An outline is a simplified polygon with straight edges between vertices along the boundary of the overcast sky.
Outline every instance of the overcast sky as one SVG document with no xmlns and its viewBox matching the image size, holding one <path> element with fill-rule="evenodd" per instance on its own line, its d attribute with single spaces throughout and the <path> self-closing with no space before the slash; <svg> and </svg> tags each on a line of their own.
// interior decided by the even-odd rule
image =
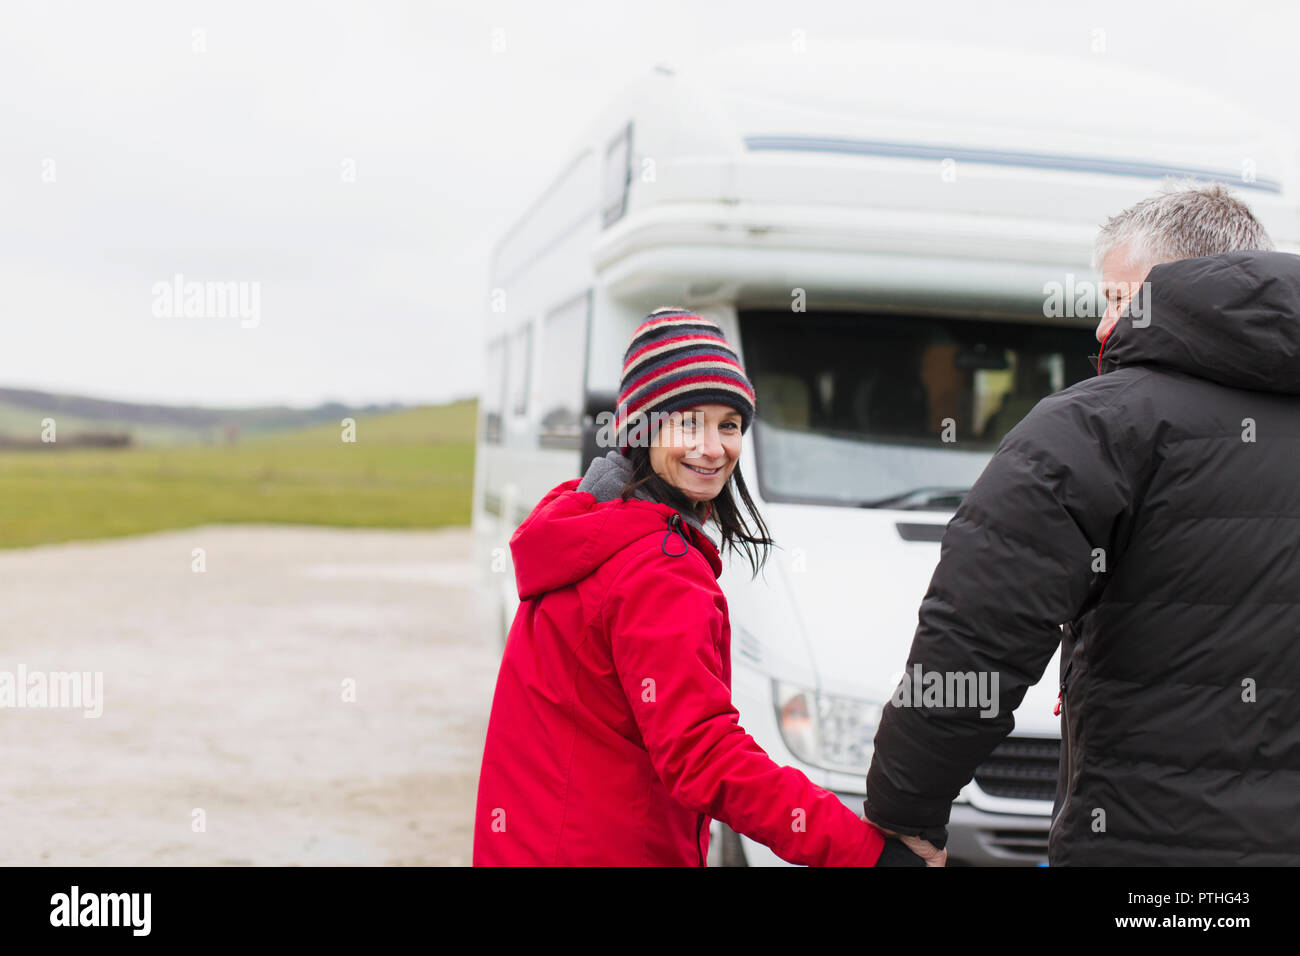
<svg viewBox="0 0 1300 956">
<path fill-rule="evenodd" d="M 490 247 L 566 159 L 580 130 L 627 79 L 659 62 L 682 63 L 737 43 L 786 40 L 797 27 L 809 37 L 856 35 L 988 44 L 1015 51 L 1089 56 L 1093 29 L 1106 29 L 1108 57 L 1220 92 L 1300 130 L 1300 66 L 1294 51 L 1300 12 L 1289 0 L 1232 4 L 1205 2 L 1005 3 L 745 2 L 574 2 L 241 2 L 2 2 L 0 26 L 0 384 L 132 400 L 212 404 L 439 401 L 477 391 Z M 155 315 L 154 286 L 179 274 L 188 279 L 257 283 L 259 321 Z M 504 30 L 505 52 L 491 50 L 495 29 Z"/>
</svg>

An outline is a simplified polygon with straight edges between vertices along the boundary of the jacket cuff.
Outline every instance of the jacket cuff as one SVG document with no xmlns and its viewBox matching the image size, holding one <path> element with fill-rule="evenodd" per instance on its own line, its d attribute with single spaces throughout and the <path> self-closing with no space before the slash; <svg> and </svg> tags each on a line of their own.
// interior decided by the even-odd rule
<svg viewBox="0 0 1300 956">
<path fill-rule="evenodd" d="M 900 791 L 892 786 L 874 761 L 866 778 L 867 798 L 864 802 L 864 814 L 869 821 L 882 828 L 906 835 L 920 835 L 922 831 L 946 827 L 951 813 L 951 799 L 933 800 Z"/>
<path fill-rule="evenodd" d="M 917 867 L 926 867 L 926 861 L 914 853 L 897 838 L 889 838 L 884 849 L 875 865 L 879 867 L 902 867 L 906 866 Z"/>
<path fill-rule="evenodd" d="M 883 833 L 874 825 L 867 823 L 864 825 L 868 833 L 863 845 L 863 853 L 858 865 L 875 867 L 878 861 L 888 842 Z"/>
</svg>

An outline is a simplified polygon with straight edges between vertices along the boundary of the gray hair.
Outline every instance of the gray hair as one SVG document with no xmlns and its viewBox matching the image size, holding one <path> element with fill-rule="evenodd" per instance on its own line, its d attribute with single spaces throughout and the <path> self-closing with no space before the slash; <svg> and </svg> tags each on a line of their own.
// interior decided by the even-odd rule
<svg viewBox="0 0 1300 956">
<path fill-rule="evenodd" d="M 1094 243 L 1092 269 L 1099 272 L 1106 256 L 1117 249 L 1126 248 L 1130 264 L 1151 266 L 1184 259 L 1237 251 L 1270 251 L 1275 249 L 1271 239 L 1244 202 L 1238 199 L 1221 183 L 1186 180 L 1167 181 L 1161 193 L 1142 200 L 1107 220 Z"/>
</svg>

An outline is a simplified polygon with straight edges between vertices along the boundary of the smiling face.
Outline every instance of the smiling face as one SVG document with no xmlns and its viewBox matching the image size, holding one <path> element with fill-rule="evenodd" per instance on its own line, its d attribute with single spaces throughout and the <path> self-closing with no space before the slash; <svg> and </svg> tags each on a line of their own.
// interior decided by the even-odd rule
<svg viewBox="0 0 1300 956">
<path fill-rule="evenodd" d="M 1107 254 L 1102 263 L 1100 289 L 1107 303 L 1106 309 L 1095 332 L 1097 342 L 1103 343 L 1152 267 L 1148 264 L 1131 262 L 1127 247 L 1119 246 Z"/>
<path fill-rule="evenodd" d="M 700 405 L 672 413 L 662 425 L 650 449 L 650 462 L 654 471 L 694 501 L 710 501 L 719 494 L 731 475 L 740 455 L 742 418 L 739 412 L 727 405 L 713 403 Z"/>
</svg>

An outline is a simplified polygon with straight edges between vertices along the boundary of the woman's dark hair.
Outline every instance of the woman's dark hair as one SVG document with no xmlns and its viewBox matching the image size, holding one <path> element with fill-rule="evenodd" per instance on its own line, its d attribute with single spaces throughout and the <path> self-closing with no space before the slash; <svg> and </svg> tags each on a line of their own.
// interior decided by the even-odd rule
<svg viewBox="0 0 1300 956">
<path fill-rule="evenodd" d="M 722 551 L 730 547 L 734 554 L 742 551 L 750 563 L 755 577 L 764 565 L 775 542 L 768 535 L 768 531 L 746 487 L 740 469 L 736 467 L 718 495 L 708 503 L 712 508 L 712 515 L 722 532 Z M 632 474 L 621 490 L 620 495 L 625 502 L 642 486 L 655 500 L 685 512 L 689 511 L 701 519 L 705 503 L 694 501 L 654 471 L 651 465 L 649 447 L 635 444 L 627 449 L 627 457 L 632 466 Z M 733 485 L 753 524 L 752 529 L 737 505 Z"/>
</svg>

